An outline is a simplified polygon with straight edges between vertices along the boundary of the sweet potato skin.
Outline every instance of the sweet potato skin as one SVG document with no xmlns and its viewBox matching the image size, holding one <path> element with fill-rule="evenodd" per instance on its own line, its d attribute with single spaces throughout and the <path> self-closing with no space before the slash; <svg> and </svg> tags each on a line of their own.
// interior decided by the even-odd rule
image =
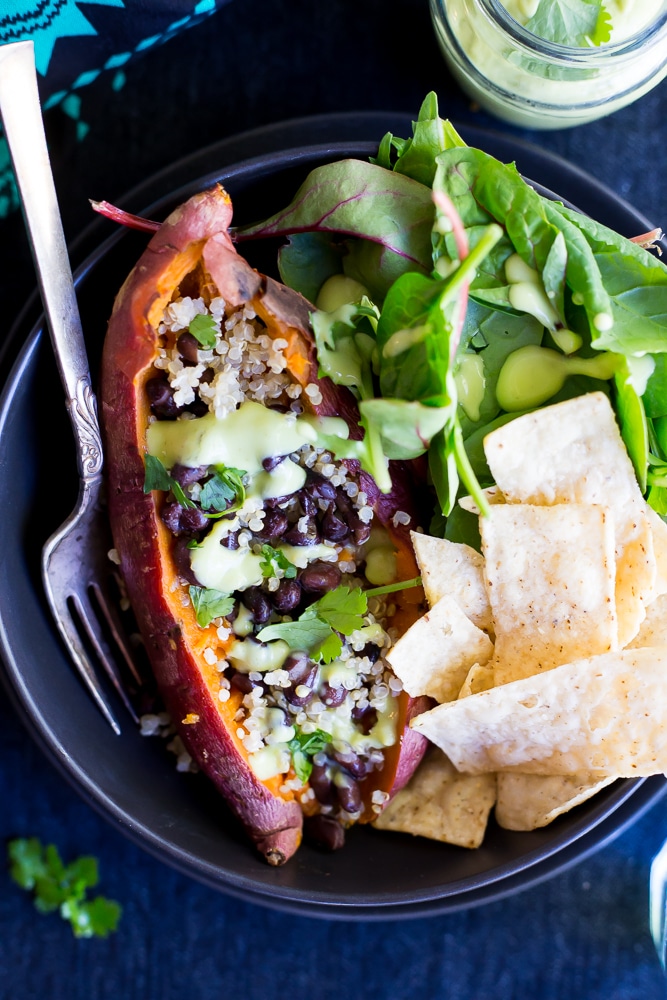
<svg viewBox="0 0 667 1000">
<path fill-rule="evenodd" d="M 103 352 L 99 399 L 107 466 L 109 516 L 121 569 L 161 694 L 188 750 L 229 803 L 262 854 L 270 864 L 283 864 L 300 846 L 303 818 L 300 804 L 255 778 L 236 735 L 232 707 L 221 706 L 211 689 L 200 652 L 202 643 L 191 607 L 182 607 L 172 596 L 175 571 L 169 556 L 168 536 L 158 514 L 154 494 L 144 494 L 145 429 L 150 415 L 143 387 L 150 374 L 157 348 L 156 328 L 164 308 L 183 277 L 202 262 L 225 300 L 236 306 L 250 300 L 258 315 L 286 341 L 289 370 L 304 384 L 318 382 L 324 398 L 316 412 L 344 416 L 356 435 L 358 428 L 355 400 L 347 390 L 341 391 L 328 380 L 318 381 L 314 344 L 308 330 L 308 303 L 294 292 L 258 274 L 237 254 L 228 232 L 232 216 L 230 197 L 219 185 L 181 205 L 158 230 L 118 294 L 109 323 Z M 389 754 L 380 786 L 391 794 L 406 782 L 422 756 L 426 741 L 406 726 L 414 707 L 406 697 L 399 705 L 404 734 Z M 409 562 L 412 554 L 407 531 L 391 529 L 390 517 L 398 508 L 414 514 L 412 500 L 404 488 L 382 498 L 368 476 L 367 488 L 380 520 L 392 530 L 403 560 Z M 399 612 L 409 625 L 420 613 L 421 590 L 404 592 L 407 602 Z"/>
</svg>

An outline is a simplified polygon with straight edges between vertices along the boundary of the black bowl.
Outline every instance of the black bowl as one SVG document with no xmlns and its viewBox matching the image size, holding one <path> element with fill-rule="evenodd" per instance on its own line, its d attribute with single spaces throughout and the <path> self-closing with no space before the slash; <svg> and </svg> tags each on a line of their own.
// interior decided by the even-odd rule
<svg viewBox="0 0 667 1000">
<path fill-rule="evenodd" d="M 481 849 L 468 851 L 418 838 L 357 827 L 349 832 L 345 849 L 328 855 L 305 845 L 283 869 L 269 868 L 255 853 L 218 794 L 202 775 L 180 774 L 160 740 L 142 737 L 129 719 L 116 737 L 81 685 L 63 649 L 45 603 L 40 578 L 40 553 L 44 541 L 74 507 L 78 487 L 73 443 L 52 353 L 40 321 L 27 335 L 19 322 L 9 341 L 15 357 L 0 403 L 0 511 L 0 545 L 4 566 L 0 588 L 0 634 L 7 690 L 38 743 L 89 803 L 144 848 L 175 867 L 220 890 L 282 909 L 331 917 L 384 918 L 442 912 L 495 899 L 555 873 L 606 842 L 663 793 L 663 779 L 618 782 L 545 829 L 529 833 L 512 833 L 491 825 Z M 409 121 L 398 115 L 359 115 L 293 122 L 219 144 L 169 169 L 124 198 L 123 206 L 159 219 L 189 195 L 219 180 L 232 194 L 237 224 L 261 218 L 287 201 L 310 168 L 335 157 L 372 155 L 385 129 L 409 134 Z M 98 222 L 79 240 L 79 248 L 97 244 L 76 273 L 76 283 L 93 374 L 97 368 L 106 322 L 116 292 L 144 247 L 148 237 Z M 627 235 L 648 230 L 650 223 L 587 177 L 556 158 L 502 136 L 463 129 L 467 140 L 504 159 L 516 158 L 521 170 Z M 247 245 L 252 264 L 274 271 L 275 245 Z"/>
</svg>

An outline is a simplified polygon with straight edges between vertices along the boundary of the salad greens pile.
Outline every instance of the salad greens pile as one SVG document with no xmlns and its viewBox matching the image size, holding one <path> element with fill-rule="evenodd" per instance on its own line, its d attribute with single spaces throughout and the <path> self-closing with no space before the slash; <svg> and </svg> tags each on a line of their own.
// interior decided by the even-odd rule
<svg viewBox="0 0 667 1000">
<path fill-rule="evenodd" d="M 278 257 L 281 279 L 318 305 L 312 317 L 321 374 L 349 387 L 358 400 L 363 441 L 349 441 L 330 436 L 325 443 L 339 458 L 357 458 L 385 492 L 390 488 L 388 461 L 426 456 L 438 507 L 431 532 L 470 542 L 473 519 L 456 505 L 457 496 L 468 491 L 483 512 L 488 508 L 483 488 L 493 484 L 481 447 L 484 436 L 497 426 L 535 408 L 595 390 L 604 390 L 612 402 L 642 490 L 657 513 L 667 516 L 667 267 L 646 249 L 559 202 L 543 197 L 521 177 L 516 168 L 466 144 L 449 122 L 440 118 L 435 93 L 425 98 L 409 139 L 385 135 L 372 162 L 349 159 L 314 168 L 287 207 L 267 220 L 235 231 L 237 240 L 282 235 L 288 238 Z"/>
</svg>

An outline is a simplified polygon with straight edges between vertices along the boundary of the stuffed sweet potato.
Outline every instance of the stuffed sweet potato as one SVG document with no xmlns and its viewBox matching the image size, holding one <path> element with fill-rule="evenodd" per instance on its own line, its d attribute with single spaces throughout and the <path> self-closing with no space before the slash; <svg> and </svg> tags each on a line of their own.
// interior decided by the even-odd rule
<svg viewBox="0 0 667 1000">
<path fill-rule="evenodd" d="M 391 492 L 383 494 L 353 462 L 339 462 L 317 441 L 320 431 L 358 436 L 358 414 L 351 393 L 319 378 L 306 300 L 255 271 L 238 255 L 228 233 L 233 207 L 220 186 L 190 199 L 160 227 L 118 295 L 109 324 L 102 361 L 100 405 L 107 460 L 109 515 L 122 572 L 161 694 L 189 752 L 227 800 L 268 862 L 280 865 L 298 849 L 304 824 L 316 840 L 338 847 L 347 825 L 373 820 L 391 794 L 406 782 L 422 756 L 425 741 L 406 726 L 416 707 L 401 690 L 382 654 L 422 612 L 423 591 L 417 585 L 388 595 L 366 596 L 372 586 L 417 576 L 408 531 L 419 523 L 411 491 L 418 480 L 411 469 L 396 466 Z"/>
</svg>

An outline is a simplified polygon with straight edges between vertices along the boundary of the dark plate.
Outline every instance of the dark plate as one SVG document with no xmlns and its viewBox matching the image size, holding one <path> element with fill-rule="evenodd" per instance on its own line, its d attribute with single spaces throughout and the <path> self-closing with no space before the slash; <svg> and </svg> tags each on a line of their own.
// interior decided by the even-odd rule
<svg viewBox="0 0 667 1000">
<path fill-rule="evenodd" d="M 5 568 L 0 581 L 0 637 L 8 692 L 36 740 L 87 801 L 133 840 L 169 864 L 219 890 L 290 911 L 330 917 L 378 919 L 439 913 L 479 904 L 519 890 L 569 866 L 619 833 L 665 791 L 663 779 L 618 783 L 543 830 L 519 835 L 491 826 L 480 850 L 467 851 L 417 838 L 353 828 L 343 851 L 329 855 L 304 846 L 286 867 L 273 870 L 257 858 L 218 795 L 201 775 L 178 774 L 159 740 L 142 738 L 128 720 L 120 737 L 114 735 L 78 681 L 58 639 L 43 598 L 38 562 L 43 542 L 73 508 L 77 490 L 73 444 L 55 364 L 40 322 L 30 331 L 25 324 L 29 309 L 13 330 L 3 360 L 14 358 L 0 403 L 0 548 Z M 369 156 L 386 130 L 409 135 L 410 123 L 406 116 L 374 113 L 299 120 L 250 133 L 204 150 L 152 178 L 125 198 L 122 206 L 158 219 L 189 195 L 218 179 L 230 190 L 238 224 L 262 217 L 287 201 L 311 166 L 344 155 Z M 107 318 L 117 290 L 146 244 L 145 235 L 118 230 L 101 220 L 90 227 L 75 244 L 72 255 L 84 260 L 75 276 L 93 374 L 97 366 Z M 627 236 L 648 230 L 651 223 L 586 175 L 538 149 L 502 136 L 463 128 L 464 138 L 504 160 L 515 159 L 520 170 Z M 271 269 L 275 247 L 253 244 L 251 260 L 257 266 Z"/>
</svg>

